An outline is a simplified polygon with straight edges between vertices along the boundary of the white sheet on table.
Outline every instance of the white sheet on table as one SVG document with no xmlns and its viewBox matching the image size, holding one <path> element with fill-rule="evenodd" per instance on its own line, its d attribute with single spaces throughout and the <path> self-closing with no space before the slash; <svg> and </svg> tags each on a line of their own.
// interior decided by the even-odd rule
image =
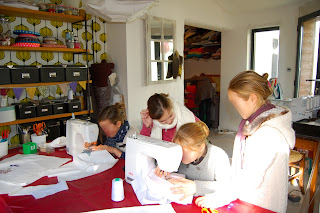
<svg viewBox="0 0 320 213">
<path fill-rule="evenodd" d="M 117 208 L 102 210 L 95 211 L 91 211 L 89 212 L 100 213 L 128 213 L 126 212 L 135 213 L 151 213 L 149 212 L 156 213 L 175 213 L 175 211 L 171 205 L 172 204 L 167 204 L 163 205 L 155 205 L 145 206 L 127 207 Z"/>
<path fill-rule="evenodd" d="M 149 174 L 145 177 L 138 176 L 135 179 L 131 184 L 137 197 L 139 201 L 142 205 L 151 204 L 167 204 L 173 202 L 186 205 L 187 204 L 191 204 L 194 196 L 190 196 L 185 199 L 181 201 L 179 199 L 184 195 L 180 194 L 173 194 L 170 189 L 175 186 L 175 185 L 164 179 L 159 177 L 154 174 L 154 169 L 152 169 Z"/>
<path fill-rule="evenodd" d="M 46 185 L 42 185 L 25 187 L 17 191 L 9 193 L 10 196 L 18 196 L 29 195 L 33 195 L 35 199 L 43 198 L 44 197 L 55 194 L 55 193 L 69 189 L 67 184 L 66 181 L 62 181 L 56 184 Z"/>
<path fill-rule="evenodd" d="M 99 151 L 94 151 L 89 155 L 86 153 L 82 153 L 77 156 L 79 157 L 74 158 L 74 161 L 58 168 L 49 170 L 43 174 L 49 177 L 57 176 L 59 181 L 62 180 L 70 181 L 79 179 L 93 175 L 107 170 L 113 167 L 118 160 L 113 157 L 108 151 L 104 150 L 97 150 Z"/>
</svg>

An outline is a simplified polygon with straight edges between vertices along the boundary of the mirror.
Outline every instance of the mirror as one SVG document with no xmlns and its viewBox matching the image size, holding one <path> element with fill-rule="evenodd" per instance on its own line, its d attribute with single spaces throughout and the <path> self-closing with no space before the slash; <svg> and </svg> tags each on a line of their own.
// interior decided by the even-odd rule
<svg viewBox="0 0 320 213">
<path fill-rule="evenodd" d="M 173 53 L 175 49 L 175 21 L 156 17 L 148 16 L 147 19 L 146 24 L 147 60 L 147 85 L 151 84 L 167 82 L 171 80 L 174 80 L 173 77 L 167 78 L 168 66 L 170 66 L 172 62 L 172 58 L 170 57 Z"/>
</svg>

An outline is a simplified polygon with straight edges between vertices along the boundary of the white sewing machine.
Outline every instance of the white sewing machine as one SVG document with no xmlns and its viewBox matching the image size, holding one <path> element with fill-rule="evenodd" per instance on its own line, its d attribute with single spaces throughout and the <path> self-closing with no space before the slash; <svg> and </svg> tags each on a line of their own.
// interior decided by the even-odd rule
<svg viewBox="0 0 320 213">
<path fill-rule="evenodd" d="M 182 149 L 180 145 L 174 143 L 168 142 L 162 140 L 144 136 L 139 134 L 138 136 L 128 137 L 126 144 L 125 170 L 125 179 L 130 185 L 133 180 L 139 176 L 146 177 L 152 169 L 156 167 L 155 158 L 160 169 L 169 172 L 173 172 L 177 171 L 182 159 Z"/>
<path fill-rule="evenodd" d="M 82 153 L 85 148 L 84 147 L 85 142 L 93 142 L 97 141 L 99 130 L 98 125 L 94 123 L 91 123 L 91 122 L 78 119 L 69 119 L 68 121 L 67 119 L 66 130 L 66 145 L 67 153 L 75 157 Z"/>
</svg>

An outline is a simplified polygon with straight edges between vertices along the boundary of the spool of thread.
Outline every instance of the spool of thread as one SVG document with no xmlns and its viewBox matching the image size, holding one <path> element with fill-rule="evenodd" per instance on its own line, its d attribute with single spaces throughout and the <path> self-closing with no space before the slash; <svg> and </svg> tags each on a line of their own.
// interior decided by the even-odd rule
<svg viewBox="0 0 320 213">
<path fill-rule="evenodd" d="M 122 201 L 124 199 L 124 195 L 123 180 L 120 178 L 114 178 L 112 181 L 112 188 L 111 199 L 116 202 Z"/>
<path fill-rule="evenodd" d="M 73 91 L 71 88 L 68 92 L 68 100 L 73 100 Z"/>
</svg>

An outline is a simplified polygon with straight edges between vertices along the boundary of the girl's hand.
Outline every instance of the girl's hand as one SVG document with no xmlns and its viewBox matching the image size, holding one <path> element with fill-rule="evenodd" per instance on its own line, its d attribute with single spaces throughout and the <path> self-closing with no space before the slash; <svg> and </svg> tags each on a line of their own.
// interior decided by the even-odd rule
<svg viewBox="0 0 320 213">
<path fill-rule="evenodd" d="M 84 147 L 87 148 L 91 147 L 92 146 L 96 146 L 97 145 L 97 141 L 93 142 L 90 142 L 92 143 L 86 142 L 85 141 Z"/>
<path fill-rule="evenodd" d="M 161 170 L 160 169 L 158 165 L 155 170 L 155 175 L 161 178 L 162 176 L 165 177 L 171 173 Z"/>
<path fill-rule="evenodd" d="M 151 117 L 150 117 L 148 109 L 145 109 L 140 112 L 141 118 L 144 124 L 147 128 L 150 128 L 152 123 L 153 122 Z"/>
<path fill-rule="evenodd" d="M 173 179 L 169 180 L 169 182 L 175 185 L 177 185 L 177 187 L 172 187 L 171 190 L 173 194 L 181 194 L 185 195 L 179 200 L 181 201 L 190 196 L 195 194 L 196 192 L 196 186 L 194 181 L 184 178 L 180 178 L 182 179 Z"/>
<path fill-rule="evenodd" d="M 93 145 L 92 150 L 106 150 L 110 153 L 115 155 L 119 158 L 121 157 L 122 153 L 122 151 L 114 147 L 106 145 L 100 145 L 98 146 L 94 146 Z"/>
<path fill-rule="evenodd" d="M 195 200 L 195 204 L 200 207 L 203 208 L 208 208 L 209 206 L 207 204 L 207 200 L 206 196 L 201 196 L 203 197 L 199 197 Z"/>
</svg>

